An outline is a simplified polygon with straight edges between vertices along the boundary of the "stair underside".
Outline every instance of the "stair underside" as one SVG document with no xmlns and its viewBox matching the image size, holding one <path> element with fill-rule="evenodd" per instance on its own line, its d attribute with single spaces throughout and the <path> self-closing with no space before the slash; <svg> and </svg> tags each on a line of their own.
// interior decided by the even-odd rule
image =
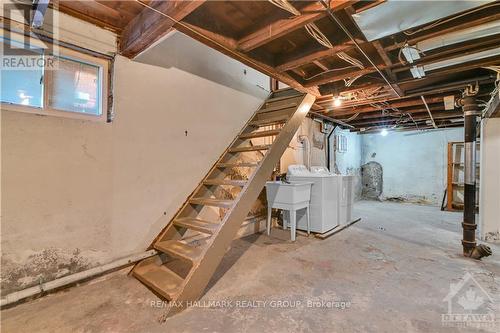
<svg viewBox="0 0 500 333">
<path fill-rule="evenodd" d="M 264 103 L 262 108 L 255 112 L 251 119 L 203 180 L 172 221 L 159 236 L 153 247 L 166 255 L 156 256 L 142 261 L 135 266 L 132 274 L 167 300 L 181 302 L 198 299 L 249 211 L 279 159 L 305 116 L 305 112 L 297 112 L 298 108 L 303 106 L 310 107 L 315 99 L 310 95 L 299 95 L 289 88 L 280 91 Z M 231 179 L 234 175 L 229 168 L 249 168 L 248 180 Z M 253 157 L 239 153 L 263 151 L 266 154 L 257 154 L 258 161 L 247 162 L 243 159 Z M 256 131 L 257 128 L 274 124 L 284 124 L 282 128 Z M 179 264 L 181 268 L 184 279 L 167 267 L 175 268 Z M 257 145 L 243 145 L 243 140 L 259 139 Z M 213 216 L 214 212 L 219 221 L 209 221 L 197 217 Z M 271 144 L 261 144 L 261 138 L 274 138 Z M 219 198 L 228 196 L 224 193 L 233 193 L 232 200 Z M 174 307 L 169 310 L 171 314 L 183 309 Z M 173 259 L 162 264 L 162 260 Z M 223 207 L 227 210 L 217 210 Z"/>
</svg>

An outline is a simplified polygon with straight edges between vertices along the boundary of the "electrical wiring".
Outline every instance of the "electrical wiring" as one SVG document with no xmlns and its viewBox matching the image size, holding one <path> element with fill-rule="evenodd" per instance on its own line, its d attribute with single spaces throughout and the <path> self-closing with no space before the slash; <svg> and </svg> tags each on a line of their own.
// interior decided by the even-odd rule
<svg viewBox="0 0 500 333">
<path fill-rule="evenodd" d="M 491 93 L 490 94 L 490 99 L 485 103 L 484 108 L 482 112 L 482 118 L 484 118 L 494 100 L 497 95 L 500 99 L 500 66 L 494 65 L 492 66 L 487 66 L 483 67 L 483 68 L 494 71 L 497 73 L 497 77 L 495 83 L 495 87 Z"/>
<path fill-rule="evenodd" d="M 332 72 L 345 70 L 351 68 L 356 67 L 354 66 L 346 66 L 346 67 L 331 69 L 324 71 L 309 77 L 303 79 L 306 80 L 310 80 L 322 75 Z"/>
<path fill-rule="evenodd" d="M 333 45 L 328 39 L 314 23 L 307 23 L 304 27 L 309 35 L 315 39 L 318 43 L 330 49 L 333 48 Z M 296 9 L 289 1 L 285 0 L 268 0 L 269 2 L 278 7 L 296 16 L 300 16 L 301 12 Z"/>
<path fill-rule="evenodd" d="M 357 113 L 352 116 L 346 119 L 341 120 L 341 121 L 346 122 L 346 123 L 351 121 L 358 117 L 360 113 Z"/>
<path fill-rule="evenodd" d="M 345 85 L 346 87 L 350 87 L 355 81 L 363 76 L 362 74 L 355 76 L 351 78 L 345 79 L 344 80 Z"/>
<path fill-rule="evenodd" d="M 329 49 L 333 49 L 333 44 L 329 40 L 321 31 L 315 23 L 310 23 L 305 25 L 305 28 L 309 35 L 315 39 L 319 44 Z M 272 4 L 296 16 L 301 15 L 301 13 L 291 4 L 286 0 L 267 0 Z M 344 52 L 338 52 L 337 55 L 339 58 L 347 62 L 353 66 L 363 69 L 365 68 L 364 64 L 360 61 L 354 57 L 350 56 Z M 345 86 L 349 87 L 358 79 L 364 75 L 362 74 L 344 79 Z M 305 79 L 306 80 L 310 80 L 320 75 L 330 72 L 340 70 L 338 69 L 334 69 L 332 70 L 328 70 Z"/>
<path fill-rule="evenodd" d="M 314 23 L 310 23 L 306 25 L 305 24 L 305 28 L 308 33 L 320 44 L 332 50 L 333 46 L 333 45 Z"/>
<path fill-rule="evenodd" d="M 355 58 L 350 56 L 344 52 L 338 52 L 337 55 L 339 58 L 361 69 L 364 69 L 365 67 L 362 62 Z"/>
<path fill-rule="evenodd" d="M 301 15 L 300 11 L 299 11 L 292 5 L 286 0 L 268 0 L 269 2 L 278 7 L 284 10 L 289 12 L 294 15 L 297 16 Z"/>
</svg>

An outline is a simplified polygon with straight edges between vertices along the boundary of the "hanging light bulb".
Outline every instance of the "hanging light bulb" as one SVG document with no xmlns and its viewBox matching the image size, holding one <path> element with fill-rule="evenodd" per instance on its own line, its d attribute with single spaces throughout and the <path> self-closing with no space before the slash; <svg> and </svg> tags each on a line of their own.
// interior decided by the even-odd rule
<svg viewBox="0 0 500 333">
<path fill-rule="evenodd" d="M 337 97 L 334 97 L 333 102 L 333 106 L 336 107 L 340 107 L 342 105 L 342 101 L 340 97 L 339 96 L 335 96 Z"/>
</svg>

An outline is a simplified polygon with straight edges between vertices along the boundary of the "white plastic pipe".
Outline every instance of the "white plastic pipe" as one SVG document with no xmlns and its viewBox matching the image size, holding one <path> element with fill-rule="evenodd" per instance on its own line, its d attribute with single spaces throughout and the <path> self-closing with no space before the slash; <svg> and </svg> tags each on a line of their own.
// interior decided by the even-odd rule
<svg viewBox="0 0 500 333">
<path fill-rule="evenodd" d="M 304 146 L 304 163 L 306 166 L 308 170 L 310 170 L 311 164 L 311 149 L 310 142 L 309 138 L 305 135 L 301 135 L 298 137 L 300 144 L 301 142 Z"/>
<path fill-rule="evenodd" d="M 143 259 L 148 258 L 157 254 L 157 250 L 150 250 L 142 253 L 129 256 L 104 265 L 70 275 L 44 283 L 19 291 L 7 295 L 1 299 L 0 306 L 2 307 L 6 305 L 14 303 L 28 297 L 34 296 L 44 292 L 58 288 L 95 276 L 114 269 L 134 263 Z"/>
</svg>

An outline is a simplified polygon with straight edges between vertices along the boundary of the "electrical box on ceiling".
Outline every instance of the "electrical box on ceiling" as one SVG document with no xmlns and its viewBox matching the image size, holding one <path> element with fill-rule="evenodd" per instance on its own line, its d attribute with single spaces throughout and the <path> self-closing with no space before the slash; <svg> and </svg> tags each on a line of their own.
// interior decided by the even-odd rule
<svg viewBox="0 0 500 333">
<path fill-rule="evenodd" d="M 324 122 L 323 131 L 323 133 L 328 134 L 326 133 L 330 133 L 334 128 L 334 125 L 328 122 Z"/>
<path fill-rule="evenodd" d="M 455 106 L 455 99 L 453 95 L 449 96 L 446 96 L 443 98 L 445 110 L 454 110 Z"/>
</svg>

